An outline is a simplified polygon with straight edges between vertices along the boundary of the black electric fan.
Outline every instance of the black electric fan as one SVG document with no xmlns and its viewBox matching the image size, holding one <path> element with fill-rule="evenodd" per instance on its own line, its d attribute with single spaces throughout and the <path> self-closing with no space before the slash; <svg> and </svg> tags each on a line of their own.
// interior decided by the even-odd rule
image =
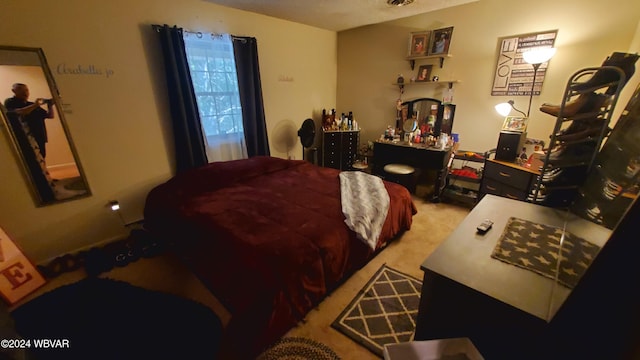
<svg viewBox="0 0 640 360">
<path fill-rule="evenodd" d="M 303 148 L 302 151 L 302 160 L 306 159 L 304 155 L 305 153 L 305 148 L 308 148 L 312 146 L 314 142 L 316 130 L 315 129 L 315 124 L 312 119 L 308 118 L 308 119 L 304 120 L 301 127 L 297 133 L 300 138 L 301 144 Z"/>
</svg>

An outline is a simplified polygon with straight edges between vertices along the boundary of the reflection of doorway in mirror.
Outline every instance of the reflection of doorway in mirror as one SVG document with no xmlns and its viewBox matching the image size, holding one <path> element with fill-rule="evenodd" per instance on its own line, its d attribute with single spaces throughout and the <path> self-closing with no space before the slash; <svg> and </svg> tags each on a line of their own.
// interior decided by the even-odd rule
<svg viewBox="0 0 640 360">
<path fill-rule="evenodd" d="M 47 155 L 45 159 L 49 173 L 55 179 L 67 179 L 81 177 L 75 162 L 64 131 L 58 116 L 59 109 L 54 109 L 54 118 L 45 120 L 48 140 L 46 146 Z M 30 92 L 29 101 L 33 101 L 38 98 L 50 99 L 52 96 L 45 76 L 40 66 L 28 66 L 2 65 L 0 68 L 0 97 L 2 101 L 13 96 L 11 89 L 13 83 L 23 83 L 27 85 Z"/>
</svg>

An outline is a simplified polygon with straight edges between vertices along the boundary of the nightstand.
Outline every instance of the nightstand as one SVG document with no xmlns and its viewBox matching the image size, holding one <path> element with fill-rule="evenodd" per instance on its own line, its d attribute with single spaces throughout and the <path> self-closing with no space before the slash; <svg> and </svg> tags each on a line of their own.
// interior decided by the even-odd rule
<svg viewBox="0 0 640 360">
<path fill-rule="evenodd" d="M 538 171 L 520 166 L 516 163 L 492 159 L 485 160 L 484 173 L 480 189 L 480 198 L 486 194 L 491 194 L 525 202 L 529 192 L 536 181 L 536 177 L 540 175 Z"/>
</svg>

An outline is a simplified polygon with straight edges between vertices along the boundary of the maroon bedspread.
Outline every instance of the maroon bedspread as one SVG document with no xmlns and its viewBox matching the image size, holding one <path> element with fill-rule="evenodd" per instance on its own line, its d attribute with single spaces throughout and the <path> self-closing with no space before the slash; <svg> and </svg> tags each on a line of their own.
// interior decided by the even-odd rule
<svg viewBox="0 0 640 360">
<path fill-rule="evenodd" d="M 232 318 L 227 330 L 232 339 L 246 350 L 254 353 L 281 336 L 301 319 L 347 276 L 365 264 L 373 255 L 372 250 L 355 236 L 345 225 L 340 202 L 339 171 L 316 166 L 304 161 L 292 161 L 268 157 L 255 157 L 250 159 L 215 163 L 183 173 L 155 188 L 148 195 L 145 207 L 145 225 L 150 231 L 176 240 L 189 264 L 200 278 L 231 312 Z M 378 244 L 379 248 L 401 231 L 409 229 L 416 210 L 409 193 L 401 185 L 385 182 L 390 198 L 390 208 Z"/>
</svg>

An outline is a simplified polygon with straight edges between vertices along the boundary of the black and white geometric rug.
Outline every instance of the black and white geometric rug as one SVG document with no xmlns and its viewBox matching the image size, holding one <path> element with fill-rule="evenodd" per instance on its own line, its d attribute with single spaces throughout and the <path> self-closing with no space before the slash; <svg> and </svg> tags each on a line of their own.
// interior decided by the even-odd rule
<svg viewBox="0 0 640 360">
<path fill-rule="evenodd" d="M 413 339 L 421 292 L 422 282 L 408 275 L 383 265 L 332 324 L 331 326 L 382 358 L 384 345 L 391 343 L 409 342 Z"/>
<path fill-rule="evenodd" d="M 537 273 L 541 275 L 552 279 L 556 279 L 556 268 L 559 268 L 558 282 L 570 288 L 574 287 L 599 252 L 600 247 L 568 232 L 564 232 L 564 238 L 561 245 L 563 229 L 516 218 L 511 216 L 491 256 L 499 260 Z"/>
</svg>

